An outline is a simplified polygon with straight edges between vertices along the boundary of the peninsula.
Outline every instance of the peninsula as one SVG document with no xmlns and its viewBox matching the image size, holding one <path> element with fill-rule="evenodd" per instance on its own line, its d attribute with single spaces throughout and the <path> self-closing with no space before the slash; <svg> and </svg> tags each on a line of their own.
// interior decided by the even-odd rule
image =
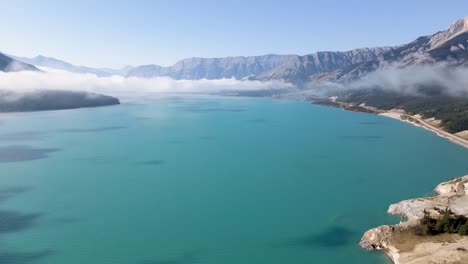
<svg viewBox="0 0 468 264">
<path fill-rule="evenodd" d="M 437 196 L 407 200 L 391 205 L 388 210 L 389 214 L 402 217 L 406 220 L 396 225 L 385 225 L 366 231 L 358 245 L 368 250 L 378 250 L 384 253 L 396 264 L 406 264 L 443 263 L 447 264 L 454 263 L 468 263 L 468 175 L 439 184 L 435 189 Z"/>
</svg>

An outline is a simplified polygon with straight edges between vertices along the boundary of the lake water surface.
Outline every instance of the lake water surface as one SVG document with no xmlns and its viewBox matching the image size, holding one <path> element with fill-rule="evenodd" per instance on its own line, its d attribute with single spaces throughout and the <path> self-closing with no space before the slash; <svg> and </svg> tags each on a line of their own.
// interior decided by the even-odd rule
<svg viewBox="0 0 468 264">
<path fill-rule="evenodd" d="M 401 200 L 430 194 L 435 185 L 452 177 L 468 174 L 468 151 L 441 138 L 428 131 L 394 120 L 370 114 L 345 112 L 339 109 L 315 106 L 310 103 L 267 99 L 179 96 L 168 96 L 151 102 L 90 109 L 0 115 L 0 264 L 181 264 L 202 263 L 206 264 L 353 263 L 387 263 L 381 254 L 367 252 L 356 246 L 365 230 L 380 225 L 399 221 L 386 215 L 387 205 Z"/>
</svg>

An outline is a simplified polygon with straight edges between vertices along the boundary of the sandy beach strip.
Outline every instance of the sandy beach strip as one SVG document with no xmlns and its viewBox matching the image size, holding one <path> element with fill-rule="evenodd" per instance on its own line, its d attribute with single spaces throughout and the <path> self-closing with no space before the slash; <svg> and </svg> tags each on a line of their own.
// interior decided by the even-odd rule
<svg viewBox="0 0 468 264">
<path fill-rule="evenodd" d="M 445 138 L 454 143 L 462 146 L 468 149 L 468 140 L 460 137 L 456 135 L 452 134 L 432 125 L 423 119 L 416 116 L 408 115 L 402 110 L 394 109 L 389 111 L 378 114 L 380 115 L 399 120 L 405 122 L 410 123 L 416 126 L 426 129 L 435 133 L 439 136 Z M 410 120 L 415 120 L 415 122 Z"/>
</svg>

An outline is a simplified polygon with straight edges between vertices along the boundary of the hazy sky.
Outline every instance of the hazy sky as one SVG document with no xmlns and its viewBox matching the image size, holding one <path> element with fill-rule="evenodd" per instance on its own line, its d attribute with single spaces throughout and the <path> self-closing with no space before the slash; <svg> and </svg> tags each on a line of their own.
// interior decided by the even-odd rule
<svg viewBox="0 0 468 264">
<path fill-rule="evenodd" d="M 360 47 L 372 46 L 395 45 L 410 41 L 421 35 L 430 34 L 444 29 L 457 19 L 468 15 L 468 5 L 466 0 L 435 1 L 429 0 L 358 0 L 283 1 L 237 0 L 224 1 L 207 0 L 181 1 L 177 0 L 143 1 L 139 0 L 123 1 L 118 0 L 106 1 L 87 0 L 71 1 L 45 0 L 1 0 L 0 33 L 0 51 L 19 56 L 33 56 L 40 54 L 58 58 L 81 65 L 118 67 L 128 64 L 134 65 L 151 64 L 170 65 L 183 58 L 190 57 L 210 57 L 244 55 L 259 55 L 271 53 L 284 54 L 305 54 L 323 50 L 347 50 Z"/>
</svg>

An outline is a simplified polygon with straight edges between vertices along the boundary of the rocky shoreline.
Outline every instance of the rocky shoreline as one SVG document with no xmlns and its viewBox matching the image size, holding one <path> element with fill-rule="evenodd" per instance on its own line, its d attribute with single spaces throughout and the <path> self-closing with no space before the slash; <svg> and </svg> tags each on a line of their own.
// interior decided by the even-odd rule
<svg viewBox="0 0 468 264">
<path fill-rule="evenodd" d="M 367 231 L 363 236 L 359 244 L 363 248 L 369 250 L 378 250 L 386 254 L 395 264 L 452 263 L 468 263 L 468 236 L 461 236 L 457 234 L 442 234 L 431 236 L 425 236 L 418 234 L 417 230 L 420 226 L 420 221 L 424 215 L 425 211 L 436 217 L 440 216 L 441 210 L 449 210 L 458 215 L 462 215 L 468 217 L 468 175 L 439 184 L 434 190 L 438 195 L 431 197 L 411 199 L 390 205 L 387 213 L 402 217 L 406 220 L 396 225 L 384 225 Z"/>
<path fill-rule="evenodd" d="M 437 196 L 406 200 L 389 206 L 387 213 L 401 217 L 405 220 L 395 225 L 384 225 L 367 231 L 363 236 L 359 244 L 363 249 L 382 251 L 394 264 L 424 264 L 428 263 L 437 264 L 459 264 L 468 263 L 468 236 L 462 236 L 455 234 L 421 235 L 421 221 L 426 210 L 435 218 L 441 217 L 442 210 L 450 210 L 457 215 L 468 217 L 468 175 L 437 185 L 435 189 Z M 338 101 L 336 97 L 325 98 L 307 98 L 315 104 L 342 108 L 348 111 L 373 113 L 413 124 L 413 125 L 427 129 L 461 146 L 468 148 L 467 130 L 456 134 L 449 133 L 439 126 L 440 120 L 426 119 L 419 115 L 411 115 L 400 109 L 384 110 L 362 104 L 356 104 Z"/>
</svg>

